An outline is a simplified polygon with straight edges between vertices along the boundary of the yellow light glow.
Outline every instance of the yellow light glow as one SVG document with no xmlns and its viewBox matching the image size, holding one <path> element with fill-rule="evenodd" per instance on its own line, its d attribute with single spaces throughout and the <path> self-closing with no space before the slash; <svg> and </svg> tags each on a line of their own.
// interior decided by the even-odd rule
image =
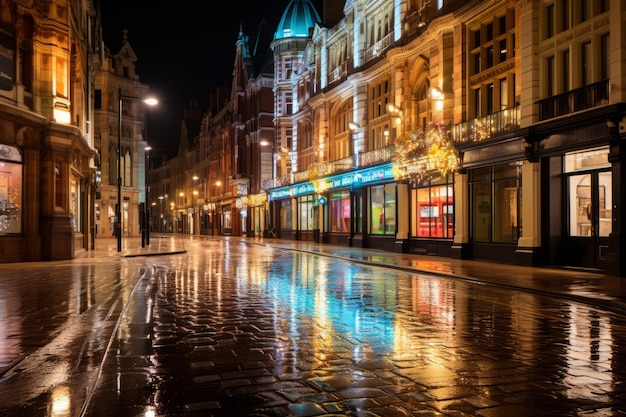
<svg viewBox="0 0 626 417">
<path fill-rule="evenodd" d="M 71 120 L 71 117 L 69 112 L 64 110 L 54 108 L 53 114 L 54 120 L 58 123 L 69 124 Z"/>
</svg>

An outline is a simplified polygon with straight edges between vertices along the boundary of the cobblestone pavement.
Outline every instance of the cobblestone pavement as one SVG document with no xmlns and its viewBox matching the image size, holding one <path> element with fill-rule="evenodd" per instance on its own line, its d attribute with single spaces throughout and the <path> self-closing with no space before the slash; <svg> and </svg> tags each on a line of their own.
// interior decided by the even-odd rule
<svg viewBox="0 0 626 417">
<path fill-rule="evenodd" d="M 249 416 L 584 416 L 609 416 L 626 414 L 626 392 L 623 383 L 626 372 L 626 322 L 623 316 L 564 298 L 546 297 L 546 293 L 513 290 L 501 282 L 486 287 L 466 278 L 454 281 L 376 266 L 348 264 L 344 259 L 358 257 L 356 249 L 288 244 L 254 245 L 242 240 L 187 242 L 185 257 L 153 261 L 121 326 L 86 416 L 137 415 L 148 412 L 158 415 Z M 381 264 L 387 254 L 370 252 L 359 262 Z M 394 254 L 396 265 L 410 258 Z M 310 252 L 327 252 L 325 257 L 311 257 Z M 617 300 L 605 305 L 615 309 Z"/>
<path fill-rule="evenodd" d="M 96 249 L 71 262 L 0 265 L 6 286 L 0 286 L 1 300 L 20 300 L 0 322 L 5 330 L 0 359 L 6 365 L 0 380 L 0 413 L 3 417 L 191 416 L 614 416 L 626 414 L 626 320 L 621 280 L 592 272 L 516 267 L 303 242 L 239 238 L 196 238 L 156 236 L 142 249 L 137 239 L 125 239 L 123 252 L 117 253 L 114 240 L 96 240 Z M 80 332 L 90 333 L 65 347 L 61 344 Z M 21 400 L 30 392 L 39 393 L 33 400 Z"/>
</svg>

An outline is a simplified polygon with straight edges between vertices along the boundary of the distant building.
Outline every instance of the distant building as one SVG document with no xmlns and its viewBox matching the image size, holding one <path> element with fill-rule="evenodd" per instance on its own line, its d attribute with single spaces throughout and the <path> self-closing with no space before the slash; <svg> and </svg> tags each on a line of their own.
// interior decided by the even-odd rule
<svg viewBox="0 0 626 417">
<path fill-rule="evenodd" d="M 116 205 L 120 203 L 118 199 L 118 148 L 121 152 L 119 159 L 121 163 L 120 177 L 121 183 L 121 229 L 122 237 L 140 237 L 140 204 L 146 202 L 146 149 L 148 145 L 146 138 L 146 112 L 149 111 L 142 100 L 149 96 L 149 86 L 141 82 L 135 68 L 137 58 L 125 33 L 120 50 L 112 54 L 108 47 L 103 50 L 101 63 L 94 67 L 94 121 L 93 128 L 96 148 L 100 157 L 98 166 L 99 180 L 95 203 L 96 237 L 115 237 Z M 122 112 L 120 118 L 120 99 Z"/>
</svg>

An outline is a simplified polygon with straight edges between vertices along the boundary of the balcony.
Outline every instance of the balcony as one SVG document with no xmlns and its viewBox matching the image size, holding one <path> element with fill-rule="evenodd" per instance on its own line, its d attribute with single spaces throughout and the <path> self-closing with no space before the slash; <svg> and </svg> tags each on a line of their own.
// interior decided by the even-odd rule
<svg viewBox="0 0 626 417">
<path fill-rule="evenodd" d="M 364 167 L 368 167 L 382 164 L 387 163 L 392 161 L 395 150 L 395 144 L 391 144 L 383 147 L 360 153 L 359 156 L 358 166 L 362 168 Z"/>
<path fill-rule="evenodd" d="M 459 143 L 478 142 L 490 139 L 499 134 L 515 130 L 519 128 L 519 120 L 520 106 L 515 106 L 496 113 L 493 113 L 485 117 L 475 119 L 453 126 L 452 133 L 454 142 Z"/>
<path fill-rule="evenodd" d="M 604 105 L 609 104 L 609 80 L 605 80 L 592 84 L 564 93 L 560 94 L 544 99 L 538 101 L 539 111 L 539 120 L 545 120 Z"/>
<path fill-rule="evenodd" d="M 348 71 L 352 68 L 352 59 L 350 59 L 341 63 L 329 73 L 328 78 L 328 83 L 331 84 L 340 80 L 347 75 Z"/>
<path fill-rule="evenodd" d="M 370 47 L 365 50 L 364 55 L 364 63 L 379 56 L 385 50 L 391 45 L 392 37 L 394 32 L 391 32 L 385 36 L 380 40 L 375 43 Z"/>
</svg>

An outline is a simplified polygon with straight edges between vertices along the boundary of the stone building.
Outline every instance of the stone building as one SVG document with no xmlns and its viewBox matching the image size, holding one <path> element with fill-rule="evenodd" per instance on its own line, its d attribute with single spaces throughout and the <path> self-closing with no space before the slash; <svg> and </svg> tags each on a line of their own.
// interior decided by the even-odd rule
<svg viewBox="0 0 626 417">
<path fill-rule="evenodd" d="M 624 15 L 626 4 L 619 0 L 474 1 L 446 0 L 369 0 L 325 1 L 321 17 L 309 0 L 291 0 L 272 38 L 274 107 L 271 179 L 261 181 L 258 191 L 267 193 L 265 229 L 273 236 L 423 254 L 539 266 L 589 268 L 620 276 L 626 275 L 626 263 L 621 258 L 626 243 L 621 224 L 626 212 L 622 185 L 626 180 L 623 168 L 626 55 Z M 220 234 L 242 234 L 244 214 L 236 204 L 247 168 L 238 167 L 248 143 L 240 135 L 249 120 L 233 100 L 244 96 L 245 84 L 233 89 L 229 100 L 211 111 L 206 123 L 211 150 L 199 158 L 212 176 L 208 196 L 222 225 L 214 230 Z"/>
<path fill-rule="evenodd" d="M 148 145 L 146 138 L 146 125 L 148 106 L 143 101 L 150 96 L 149 86 L 141 82 L 136 70 L 137 58 L 124 32 L 120 50 L 114 54 L 107 48 L 103 51 L 101 65 L 94 68 L 94 124 L 95 146 L 99 154 L 99 180 L 95 204 L 96 237 L 111 237 L 116 236 L 117 205 L 122 201 L 119 210 L 121 217 L 120 228 L 122 238 L 141 236 L 141 208 L 146 201 L 146 149 Z M 117 180 L 122 181 L 119 188 Z"/>
<path fill-rule="evenodd" d="M 92 1 L 72 1 L 56 0 L 48 3 L 1 0 L 0 5 L 0 262 L 32 261 L 69 259 L 93 246 L 93 216 L 96 151 L 89 127 L 92 122 L 92 63 L 98 60 L 101 47 L 100 29 Z"/>
</svg>

